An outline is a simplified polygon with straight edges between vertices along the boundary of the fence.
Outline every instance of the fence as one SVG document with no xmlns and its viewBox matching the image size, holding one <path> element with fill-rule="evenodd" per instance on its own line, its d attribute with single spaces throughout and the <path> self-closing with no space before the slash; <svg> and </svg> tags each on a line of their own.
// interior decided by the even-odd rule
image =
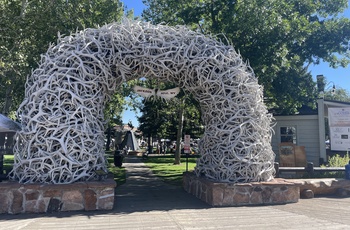
<svg viewBox="0 0 350 230">
<path fill-rule="evenodd" d="M 3 162 L 4 164 L 4 155 L 7 154 L 13 154 L 13 147 L 14 143 L 13 139 L 15 132 L 0 132 L 0 181 L 6 178 L 6 173 L 4 173 Z"/>
<path fill-rule="evenodd" d="M 276 173 L 275 177 L 279 177 L 281 172 L 302 172 L 310 174 L 308 175 L 312 175 L 316 172 L 345 172 L 345 167 L 314 167 L 312 162 L 308 162 L 306 167 L 279 167 L 279 163 L 275 162 L 274 166 L 275 168 Z"/>
</svg>

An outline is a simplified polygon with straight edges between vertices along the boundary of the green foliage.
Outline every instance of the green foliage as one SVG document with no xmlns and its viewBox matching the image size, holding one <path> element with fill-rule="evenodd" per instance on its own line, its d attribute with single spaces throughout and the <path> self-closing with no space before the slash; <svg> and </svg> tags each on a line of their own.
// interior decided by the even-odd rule
<svg viewBox="0 0 350 230">
<path fill-rule="evenodd" d="M 123 8 L 119 0 L 99 0 L 95 1 L 83 0 L 72 1 L 62 0 L 49 1 L 43 0 L 30 1 L 26 0 L 0 0 L 0 112 L 7 114 L 11 111 L 14 111 L 23 100 L 25 80 L 32 70 L 36 68 L 40 59 L 40 54 L 45 53 L 51 43 L 55 43 L 60 33 L 63 36 L 84 28 L 93 27 L 120 20 L 123 14 Z"/>
<path fill-rule="evenodd" d="M 174 185 L 181 186 L 182 184 L 182 176 L 183 174 L 186 170 L 186 162 L 182 162 L 180 165 L 176 164 L 174 164 L 174 158 L 171 156 L 156 156 L 158 157 L 149 156 L 147 159 L 143 160 L 147 167 L 149 167 L 155 175 L 162 179 L 165 182 Z M 191 157 L 193 158 L 188 158 L 188 171 L 193 171 L 193 170 L 196 165 L 196 158 Z"/>
<path fill-rule="evenodd" d="M 346 164 L 348 164 L 350 159 L 349 154 L 344 155 L 343 157 L 338 154 L 335 155 L 329 158 L 327 165 L 323 165 L 320 167 L 345 167 Z M 343 178 L 345 177 L 345 173 L 343 172 L 339 172 L 333 171 L 335 172 L 315 172 L 311 175 L 307 174 L 304 174 L 303 178 Z"/>
<path fill-rule="evenodd" d="M 339 154 L 337 154 L 333 156 L 328 160 L 328 164 L 326 164 L 330 167 L 345 167 L 345 165 L 349 164 L 350 158 L 349 154 L 345 154 L 342 158 Z"/>
<path fill-rule="evenodd" d="M 201 136 L 203 132 L 203 127 L 201 121 L 201 115 L 199 105 L 190 95 L 185 95 L 182 91 L 177 97 L 169 101 L 165 101 L 161 99 L 151 100 L 142 100 L 142 103 L 138 105 L 142 114 L 138 119 L 140 125 L 139 129 L 147 136 L 156 137 L 160 139 L 164 138 L 174 140 L 176 140 L 176 136 L 178 131 L 179 117 L 179 113 L 182 107 L 184 108 L 184 119 L 183 132 L 197 138 Z M 176 85 L 169 83 L 161 83 L 154 80 L 148 80 L 142 83 L 142 86 L 150 88 L 159 88 L 163 90 L 176 87 Z M 181 103 L 185 100 L 185 104 Z"/>
<path fill-rule="evenodd" d="M 125 101 L 124 97 L 120 94 L 118 93 L 114 93 L 116 94 L 112 95 L 110 101 L 106 104 L 104 112 L 104 116 L 107 121 L 108 121 L 108 125 L 112 127 L 116 125 L 121 125 L 122 123 L 122 117 L 121 115 L 123 111 L 124 107 Z"/>
<path fill-rule="evenodd" d="M 142 99 L 142 103 L 138 105 L 140 105 L 140 111 L 142 115 L 138 119 L 140 124 L 139 129 L 143 132 L 145 136 L 149 137 L 153 137 L 157 136 L 161 139 L 164 134 L 164 127 L 167 122 L 166 114 L 167 108 L 167 103 L 162 100 L 154 98 L 149 99 L 151 100 Z M 147 80 L 140 83 L 145 87 L 154 89 L 155 88 L 159 89 L 161 87 L 165 87 L 164 83 L 160 83 L 155 80 Z"/>
<path fill-rule="evenodd" d="M 259 83 L 263 85 L 266 102 L 269 108 L 275 108 L 277 113 L 284 114 L 295 113 L 303 105 L 315 106 L 317 94 L 312 77 L 306 68 L 313 63 L 317 64 L 322 60 L 330 63 L 331 67 L 345 66 L 350 62 L 348 47 L 350 35 L 350 19 L 338 16 L 347 6 L 348 0 L 325 1 L 301 0 L 269 0 L 263 1 L 259 0 L 243 1 L 217 0 L 144 0 L 145 5 L 149 7 L 143 13 L 144 18 L 155 23 L 165 22 L 170 25 L 185 24 L 206 34 L 213 34 L 225 42 L 230 43 L 239 51 L 244 59 L 249 62 L 259 80 Z"/>
<path fill-rule="evenodd" d="M 194 99 L 193 99 L 192 95 L 187 95 L 184 106 L 184 118 L 183 133 L 191 136 L 191 138 L 200 138 L 203 134 L 204 130 L 204 126 L 202 125 L 201 116 L 201 112 L 199 102 Z"/>
<path fill-rule="evenodd" d="M 14 155 L 3 155 L 3 168 L 6 172 L 10 172 L 12 170 L 12 166 L 14 161 Z"/>
<path fill-rule="evenodd" d="M 333 89 L 332 89 L 325 91 L 324 98 L 326 99 L 340 101 L 346 102 L 350 102 L 350 94 L 347 90 L 340 87 L 337 87 L 333 93 Z"/>
<path fill-rule="evenodd" d="M 336 172 L 316 172 L 311 175 L 311 174 L 306 173 L 301 177 L 304 178 L 343 178 L 345 177 L 345 173 L 343 172 L 338 172 L 334 171 Z"/>
<path fill-rule="evenodd" d="M 111 151 L 108 152 L 106 151 L 107 160 L 108 164 L 108 172 L 112 173 L 117 184 L 118 187 L 126 182 L 126 172 L 125 168 L 121 167 L 122 168 L 116 167 L 114 165 L 114 159 L 113 152 Z"/>
</svg>

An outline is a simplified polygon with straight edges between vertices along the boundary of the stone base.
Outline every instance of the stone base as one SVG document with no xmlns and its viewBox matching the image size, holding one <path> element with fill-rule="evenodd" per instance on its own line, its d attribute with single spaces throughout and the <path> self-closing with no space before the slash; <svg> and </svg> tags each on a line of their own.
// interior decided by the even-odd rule
<svg viewBox="0 0 350 230">
<path fill-rule="evenodd" d="M 79 182 L 70 184 L 21 184 L 17 182 L 4 181 L 0 183 L 0 213 L 16 214 L 23 213 L 41 213 L 67 211 L 74 211 L 83 210 L 87 211 L 98 210 L 109 210 L 113 209 L 116 183 L 113 179 L 108 178 L 102 181 Z"/>
<path fill-rule="evenodd" d="M 338 195 L 343 197 L 345 196 L 349 197 L 350 195 L 350 180 L 348 180 L 340 178 L 316 178 L 312 179 L 287 179 L 286 181 L 293 183 L 297 183 L 301 185 L 300 186 L 301 196 L 304 192 L 302 191 L 308 191 L 308 190 L 312 191 L 315 195 Z M 302 198 L 311 198 L 309 197 L 303 197 L 302 195 Z"/>
<path fill-rule="evenodd" d="M 278 178 L 268 182 L 237 183 L 225 183 L 215 182 L 203 177 L 196 177 L 192 172 L 186 172 L 183 176 L 183 184 L 185 191 L 213 206 L 235 206 L 258 205 L 269 205 L 278 204 L 295 203 L 299 201 L 300 192 L 299 188 L 300 184 L 286 181 Z"/>
</svg>

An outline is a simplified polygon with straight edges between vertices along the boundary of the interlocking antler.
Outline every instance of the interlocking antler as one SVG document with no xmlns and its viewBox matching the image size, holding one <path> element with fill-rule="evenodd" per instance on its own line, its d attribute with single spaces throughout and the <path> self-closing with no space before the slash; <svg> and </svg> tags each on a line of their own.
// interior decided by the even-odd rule
<svg viewBox="0 0 350 230">
<path fill-rule="evenodd" d="M 212 38 L 190 30 L 183 26 L 172 27 L 163 25 L 153 25 L 143 22 L 126 20 L 120 24 L 114 23 L 95 29 L 88 29 L 59 39 L 57 45 L 49 48 L 46 54 L 42 56 L 39 67 L 33 71 L 26 84 L 25 98 L 18 111 L 22 120 L 22 130 L 17 133 L 18 140 L 15 146 L 15 160 L 11 177 L 23 183 L 41 182 L 46 183 L 68 183 L 93 179 L 97 170 L 106 170 L 106 161 L 104 157 L 104 122 L 103 109 L 108 98 L 123 82 L 140 77 L 155 78 L 176 83 L 188 93 L 192 93 L 200 103 L 205 129 L 204 135 L 199 145 L 201 156 L 197 163 L 195 171 L 198 176 L 202 175 L 210 179 L 225 182 L 239 182 L 264 181 L 272 179 L 274 156 L 270 143 L 272 132 L 271 126 L 272 116 L 268 114 L 263 101 L 263 91 L 249 66 L 242 62 L 242 58 L 232 47 Z"/>
</svg>

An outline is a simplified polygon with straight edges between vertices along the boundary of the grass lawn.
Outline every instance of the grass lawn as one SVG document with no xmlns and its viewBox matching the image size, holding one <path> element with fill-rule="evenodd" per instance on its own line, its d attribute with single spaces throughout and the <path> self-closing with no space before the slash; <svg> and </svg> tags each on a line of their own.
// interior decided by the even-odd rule
<svg viewBox="0 0 350 230">
<path fill-rule="evenodd" d="M 182 176 L 183 174 L 186 170 L 186 159 L 185 157 L 181 158 L 181 164 L 179 165 L 175 165 L 174 163 L 175 159 L 173 155 L 167 156 L 169 155 L 164 155 L 166 156 L 150 156 L 142 161 L 152 170 L 155 175 L 159 177 L 166 183 L 168 183 L 174 185 L 181 186 L 182 184 Z M 193 171 L 194 168 L 196 164 L 196 158 L 192 156 L 188 158 L 188 171 Z"/>
<path fill-rule="evenodd" d="M 115 168 L 114 161 L 113 153 L 109 152 L 106 152 L 106 153 L 108 164 L 107 168 L 109 172 L 113 173 L 114 177 L 115 182 L 116 181 L 118 187 L 126 182 L 126 173 L 125 168 L 121 167 L 122 168 L 116 167 Z"/>
<path fill-rule="evenodd" d="M 5 169 L 7 173 L 8 172 L 12 170 L 13 160 L 14 162 L 14 156 L 12 155 L 4 155 L 3 158 L 4 156 L 3 169 L 4 171 Z"/>
<path fill-rule="evenodd" d="M 108 166 L 107 168 L 109 172 L 113 173 L 114 177 L 115 182 L 116 181 L 118 187 L 126 182 L 126 177 L 125 168 L 119 168 L 114 166 L 114 163 L 113 154 L 110 153 L 105 155 L 107 155 Z M 14 156 L 12 155 L 4 155 L 4 170 L 6 170 L 6 172 L 10 172 L 11 171 L 13 166 Z"/>
</svg>

